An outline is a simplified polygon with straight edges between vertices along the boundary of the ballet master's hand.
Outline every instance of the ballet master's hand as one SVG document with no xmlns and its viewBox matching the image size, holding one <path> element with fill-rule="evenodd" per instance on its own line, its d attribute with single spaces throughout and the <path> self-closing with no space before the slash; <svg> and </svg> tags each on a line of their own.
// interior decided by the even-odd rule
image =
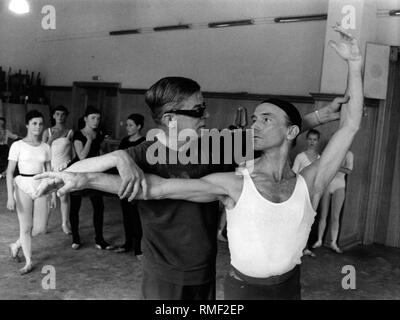
<svg viewBox="0 0 400 320">
<path fill-rule="evenodd" d="M 147 183 L 144 174 L 142 170 L 133 160 L 126 152 L 121 152 L 116 167 L 122 180 L 122 182 L 118 192 L 120 199 L 128 198 L 128 201 L 132 201 L 141 188 L 142 193 L 144 199 L 146 199 L 147 191 Z"/>
<path fill-rule="evenodd" d="M 332 102 L 318 110 L 319 112 L 319 120 L 320 124 L 324 124 L 332 121 L 340 119 L 340 113 L 342 105 L 348 103 L 349 99 L 349 96 L 345 96 L 343 97 L 339 97 L 335 98 Z"/>
<path fill-rule="evenodd" d="M 37 198 L 55 191 L 57 192 L 57 196 L 62 196 L 70 192 L 83 189 L 85 188 L 87 181 L 87 176 L 82 173 L 76 173 L 68 172 L 62 171 L 64 172 L 45 172 L 41 174 L 35 176 L 34 179 L 40 179 L 42 180 L 35 193 L 34 192 L 34 197 Z"/>
</svg>

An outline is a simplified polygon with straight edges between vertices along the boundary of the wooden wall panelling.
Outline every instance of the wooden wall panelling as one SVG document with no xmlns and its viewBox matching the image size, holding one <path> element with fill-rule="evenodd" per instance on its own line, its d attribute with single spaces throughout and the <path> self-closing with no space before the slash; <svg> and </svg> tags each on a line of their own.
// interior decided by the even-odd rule
<svg viewBox="0 0 400 320">
<path fill-rule="evenodd" d="M 368 192 L 365 197 L 366 207 L 366 215 L 364 225 L 362 243 L 367 244 L 374 243 L 376 225 L 379 207 L 381 200 L 381 195 L 383 183 L 384 170 L 383 170 L 385 163 L 388 129 L 384 124 L 385 124 L 390 116 L 389 108 L 386 101 L 381 101 L 379 107 L 377 117 L 377 122 L 375 134 L 375 139 L 371 143 L 374 151 L 372 157 L 371 156 L 372 165 L 370 174 L 371 178 Z"/>
<path fill-rule="evenodd" d="M 23 104 L 3 103 L 4 118 L 5 116 L 7 123 L 7 128 L 20 136 L 26 136 L 25 117 L 27 110 L 27 106 Z"/>
<path fill-rule="evenodd" d="M 78 124 L 79 118 L 83 116 L 87 105 L 88 98 L 85 89 L 78 87 L 73 87 L 72 92 L 71 112 L 69 116 L 71 123 L 72 121 L 72 126 L 75 131 L 78 130 Z"/>
<path fill-rule="evenodd" d="M 354 167 L 352 173 L 347 177 L 346 198 L 342 211 L 341 218 L 341 227 L 339 237 L 339 244 L 342 246 L 350 246 L 355 244 L 361 242 L 362 231 L 365 211 L 364 207 L 365 201 L 365 196 L 368 192 L 370 176 L 370 169 L 372 165 L 370 156 L 373 152 L 373 145 L 370 141 L 374 141 L 376 122 L 378 109 L 376 103 L 373 103 L 365 108 L 365 115 L 362 120 L 362 124 L 360 129 L 356 136 L 350 149 L 354 155 Z M 339 120 L 316 128 L 321 132 L 322 136 L 320 148 L 322 153 L 331 136 L 338 128 Z M 328 231 L 330 226 L 330 221 L 328 216 L 326 235 L 326 241 L 330 241 L 330 235 Z M 329 103 L 324 101 L 318 101 L 318 109 Z"/>
<path fill-rule="evenodd" d="M 376 105 L 365 108 L 365 114 L 362 120 L 361 127 L 354 140 L 351 149 L 354 155 L 354 167 L 352 173 L 347 178 L 347 182 L 346 199 L 342 219 L 341 242 L 345 244 L 355 239 L 361 243 L 364 223 L 366 216 L 366 203 L 365 198 L 368 192 L 371 181 L 372 156 L 374 151 L 373 142 L 375 138 L 376 126 L 378 114 L 378 107 Z"/>
<path fill-rule="evenodd" d="M 70 114 L 70 115 L 67 119 L 67 127 L 72 128 L 73 126 L 73 120 L 71 115 L 72 109 L 72 88 L 64 90 L 47 90 L 46 93 L 46 98 L 48 102 L 49 100 L 50 107 L 55 107 L 59 105 L 63 105 L 69 110 Z"/>
<path fill-rule="evenodd" d="M 387 228 L 387 233 L 385 241 L 385 244 L 389 246 L 400 247 L 400 138 L 399 138 L 397 144 L 397 152 L 395 158 L 395 166 L 393 174 L 393 181 L 392 185 L 390 207 L 389 212 L 389 216 Z M 400 127 L 399 125 L 397 136 L 400 137 Z M 400 105 L 396 106 L 400 108 Z"/>
<path fill-rule="evenodd" d="M 399 144 L 400 102 L 400 61 L 391 61 L 391 76 L 389 79 L 389 87 L 387 100 L 386 100 L 389 113 L 385 123 L 381 124 L 387 129 L 386 140 L 386 149 L 381 151 L 385 154 L 383 166 L 380 170 L 384 172 L 378 207 L 374 241 L 382 244 L 394 246 L 399 246 L 397 238 L 400 231 L 400 225 L 397 223 L 399 218 L 395 216 L 399 214 L 395 207 L 400 195 L 399 193 L 394 193 L 394 190 L 398 190 L 400 181 L 395 177 L 396 168 L 400 160 L 398 157 L 399 152 L 398 148 Z"/>
<path fill-rule="evenodd" d="M 398 163 L 400 159 L 397 158 L 398 151 L 396 147 L 399 143 L 400 103 L 400 62 L 398 58 L 397 61 L 390 61 L 387 99 L 381 102 L 379 107 L 374 146 L 374 152 L 372 158 L 371 179 L 369 191 L 366 197 L 366 218 L 363 233 L 363 243 L 370 243 L 375 242 L 389 245 L 400 246 L 398 240 L 398 233 L 400 233 L 400 227 L 398 220 L 396 206 L 400 194 L 395 193 L 398 188 L 399 179 L 395 174 Z"/>
<path fill-rule="evenodd" d="M 383 171 L 381 192 L 378 195 L 377 220 L 376 219 L 374 242 L 385 244 L 386 241 L 387 231 L 389 220 L 389 216 L 391 201 L 393 175 L 395 167 L 396 152 L 396 148 L 398 140 L 397 133 L 398 125 L 400 122 L 400 118 L 395 112 L 391 112 L 390 120 L 386 124 L 388 127 L 386 148 L 381 151 L 385 153 L 384 166 L 380 169 Z"/>
<path fill-rule="evenodd" d="M 102 117 L 102 126 L 104 129 L 106 134 L 110 136 L 111 139 L 116 139 L 119 135 L 120 128 L 118 119 L 120 118 L 120 108 L 121 110 L 120 101 L 120 95 L 117 90 L 111 89 L 113 90 L 99 90 L 99 100 L 98 105 L 101 111 Z"/>
</svg>

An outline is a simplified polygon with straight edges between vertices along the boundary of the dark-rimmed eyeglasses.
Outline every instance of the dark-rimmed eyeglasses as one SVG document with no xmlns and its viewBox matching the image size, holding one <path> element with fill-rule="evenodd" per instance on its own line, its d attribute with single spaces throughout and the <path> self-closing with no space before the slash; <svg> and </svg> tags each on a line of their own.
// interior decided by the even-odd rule
<svg viewBox="0 0 400 320">
<path fill-rule="evenodd" d="M 202 118 L 204 115 L 206 110 L 206 106 L 204 102 L 201 106 L 200 104 L 199 107 L 195 109 L 188 110 L 184 110 L 178 109 L 177 110 L 173 109 L 169 111 L 165 112 L 167 113 L 171 113 L 181 115 L 183 115 L 196 118 Z"/>
</svg>

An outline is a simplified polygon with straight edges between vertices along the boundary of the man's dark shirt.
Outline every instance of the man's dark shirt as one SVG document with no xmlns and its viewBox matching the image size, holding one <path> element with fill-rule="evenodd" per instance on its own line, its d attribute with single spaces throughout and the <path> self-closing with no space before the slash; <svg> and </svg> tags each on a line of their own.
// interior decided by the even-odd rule
<svg viewBox="0 0 400 320">
<path fill-rule="evenodd" d="M 139 201 L 138 207 L 142 221 L 143 233 L 142 247 L 144 254 L 143 263 L 145 270 L 161 277 L 166 281 L 182 285 L 197 285 L 215 280 L 215 268 L 217 248 L 217 233 L 219 206 L 218 202 L 201 203 L 179 200 L 163 199 L 165 200 L 153 200 Z M 179 164 L 179 156 L 177 164 L 171 164 L 169 160 L 169 152 L 177 152 L 166 147 L 158 141 L 147 141 L 137 146 L 126 150 L 133 159 L 144 172 L 158 175 L 164 178 L 199 178 L 215 172 L 235 171 L 235 164 L 212 164 L 213 154 L 210 159 L 206 156 L 211 153 L 211 148 L 202 148 L 201 139 L 199 139 L 197 153 L 199 164 Z M 151 155 L 161 158 L 162 153 L 153 152 L 156 150 L 165 150 L 165 157 L 156 164 L 150 164 Z M 202 154 L 207 160 L 209 164 L 200 164 Z M 218 163 L 224 163 L 223 156 Z M 189 149 L 187 155 L 195 149 Z"/>
</svg>

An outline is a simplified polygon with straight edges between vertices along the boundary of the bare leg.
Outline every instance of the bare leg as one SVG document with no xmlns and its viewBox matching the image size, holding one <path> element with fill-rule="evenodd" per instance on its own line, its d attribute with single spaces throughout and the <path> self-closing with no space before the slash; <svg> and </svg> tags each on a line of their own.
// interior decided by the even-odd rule
<svg viewBox="0 0 400 320">
<path fill-rule="evenodd" d="M 344 188 L 340 188 L 334 192 L 332 196 L 331 211 L 331 236 L 332 240 L 331 244 L 331 248 L 338 253 L 343 253 L 340 249 L 337 244 L 338 233 L 339 229 L 339 223 L 340 213 L 344 202 L 345 196 L 345 190 Z"/>
<path fill-rule="evenodd" d="M 311 247 L 316 248 L 321 247 L 322 243 L 322 241 L 326 226 L 326 222 L 329 209 L 330 198 L 330 193 L 326 190 L 322 197 L 321 206 L 321 214 L 319 223 L 318 228 L 318 237 L 317 242 Z"/>
<path fill-rule="evenodd" d="M 18 262 L 20 262 L 19 251 L 20 253 L 21 246 L 21 242 L 19 238 L 18 239 L 16 242 L 10 244 L 10 246 L 9 246 L 12 259 L 13 259 Z"/>
<path fill-rule="evenodd" d="M 68 235 L 71 234 L 71 231 L 68 225 L 69 223 L 69 218 L 68 220 L 69 215 L 70 205 L 70 198 L 68 194 L 61 197 L 60 198 L 60 208 L 62 219 L 62 229 L 64 233 Z"/>
<path fill-rule="evenodd" d="M 47 225 L 49 216 L 49 212 L 48 201 L 47 197 L 40 197 L 34 201 L 33 219 L 33 223 L 32 236 L 35 236 L 41 234 L 45 234 L 47 231 Z"/>
<path fill-rule="evenodd" d="M 20 235 L 19 239 L 26 261 L 26 265 L 20 271 L 21 274 L 24 274 L 32 270 L 31 243 L 31 235 L 33 223 L 33 200 L 24 192 L 17 187 L 16 187 L 15 191 L 16 199 L 16 208 L 17 210 L 20 229 Z"/>
</svg>

